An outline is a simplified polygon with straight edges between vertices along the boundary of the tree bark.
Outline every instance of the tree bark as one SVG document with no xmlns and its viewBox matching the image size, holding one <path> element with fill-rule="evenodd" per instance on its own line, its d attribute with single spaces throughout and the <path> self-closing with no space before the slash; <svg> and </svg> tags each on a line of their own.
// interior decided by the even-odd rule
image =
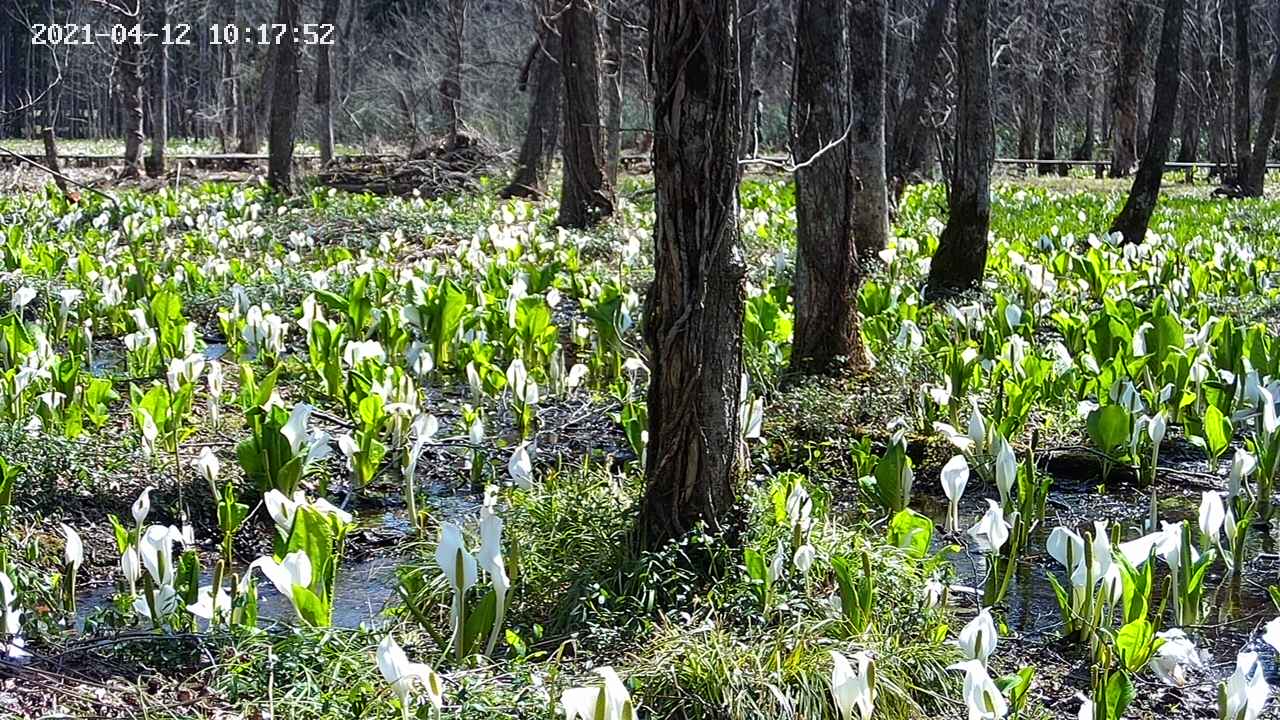
<svg viewBox="0 0 1280 720">
<path fill-rule="evenodd" d="M 1266 169 L 1272 143 L 1276 133 L 1277 117 L 1280 112 L 1280 41 L 1273 55 L 1270 72 L 1267 82 L 1264 103 L 1249 163 L 1249 171 L 1242 189 L 1247 197 L 1261 197 L 1264 192 Z"/>
<path fill-rule="evenodd" d="M 1237 184 L 1242 183 L 1247 176 L 1251 151 L 1251 114 L 1252 52 L 1250 38 L 1250 0 L 1234 0 L 1232 7 L 1234 30 L 1234 61 L 1233 106 L 1234 119 L 1233 135 L 1237 160 Z"/>
<path fill-rule="evenodd" d="M 271 107 L 275 93 L 278 57 L 281 53 L 278 45 L 269 44 L 261 60 L 262 68 L 252 102 L 246 101 L 247 93 L 241 83 L 241 103 L 240 133 L 237 153 L 258 153 L 261 145 L 261 127 Z"/>
<path fill-rule="evenodd" d="M 932 300 L 976 287 L 983 277 L 987 257 L 990 214 L 990 178 L 994 155 L 994 137 L 992 122 L 989 22 L 990 0 L 957 0 L 956 11 L 957 37 L 957 126 L 953 154 L 954 159 L 949 196 L 949 217 L 931 262 L 925 297 Z"/>
<path fill-rule="evenodd" d="M 119 46 L 118 65 L 119 69 L 121 100 L 123 106 L 125 145 L 121 177 L 134 178 L 141 176 L 142 164 L 142 148 L 144 140 L 143 126 L 144 116 L 142 62 L 141 47 L 130 38 Z M 129 24 L 138 19 L 125 17 L 122 22 Z"/>
<path fill-rule="evenodd" d="M 1171 142 L 1180 82 L 1181 37 L 1184 20 L 1184 0 L 1166 0 L 1159 49 L 1156 61 L 1156 82 L 1147 145 L 1125 205 L 1112 224 L 1111 231 L 1121 233 L 1126 243 L 1139 243 L 1144 240 L 1151 216 L 1156 206 Z"/>
<path fill-rule="evenodd" d="M 168 108 L 169 102 L 169 48 L 163 41 L 164 28 L 168 22 L 168 11 L 167 0 L 158 0 L 154 6 L 152 31 L 159 36 L 151 41 L 154 54 L 154 65 L 151 69 L 152 84 L 150 92 L 152 132 L 150 155 L 146 164 L 147 174 L 151 177 L 163 177 L 166 172 L 166 155 L 169 126 Z"/>
<path fill-rule="evenodd" d="M 754 59 L 760 0 L 739 0 L 738 34 L 739 38 L 739 84 L 741 100 L 740 115 L 742 119 L 742 134 L 739 151 L 739 158 L 755 157 L 759 150 L 759 126 L 760 120 L 757 111 L 759 93 L 754 83 Z"/>
<path fill-rule="evenodd" d="M 1042 72 L 1041 81 L 1041 101 L 1038 134 L 1039 148 L 1037 159 L 1051 161 L 1056 160 L 1057 108 L 1057 97 L 1059 77 L 1056 67 L 1057 57 L 1049 57 Z M 1049 164 L 1038 165 L 1038 174 L 1042 176 L 1053 174 L 1057 171 L 1056 166 Z"/>
<path fill-rule="evenodd" d="M 314 100 L 320 111 L 318 141 L 321 163 L 327 165 L 333 161 L 335 140 L 333 112 L 333 79 L 334 65 L 330 46 L 321 44 L 317 48 L 317 74 L 314 95 Z M 340 0 L 325 0 L 321 12 L 320 24 L 336 25 L 340 7 Z"/>
<path fill-rule="evenodd" d="M 854 231 L 855 175 L 852 129 L 855 104 L 850 71 L 853 58 L 849 34 L 856 26 L 848 0 L 798 0 L 795 19 L 796 31 L 791 118 L 792 146 L 796 164 L 796 226 L 795 317 L 791 361 L 793 370 L 822 373 L 842 365 L 858 368 L 865 366 L 865 351 L 861 344 L 858 324 L 857 295 L 861 277 Z"/>
<path fill-rule="evenodd" d="M 277 192 L 287 194 L 292 192 L 292 171 L 295 133 L 300 93 L 300 61 L 301 47 L 287 31 L 276 48 L 276 56 L 268 135 L 268 184 Z M 296 28 L 299 24 L 299 0 L 279 0 L 275 23 Z"/>
<path fill-rule="evenodd" d="M 745 270 L 737 230 L 739 172 L 737 152 L 741 135 L 736 0 L 666 0 L 652 3 L 650 17 L 650 76 L 654 85 L 655 277 L 646 302 L 645 336 L 650 353 L 649 436 L 645 474 L 646 490 L 635 531 L 643 547 L 655 549 L 703 524 L 709 532 L 732 536 L 741 523 L 735 504 L 746 460 L 737 411 L 742 370 L 742 329 L 745 295 Z"/>
<path fill-rule="evenodd" d="M 231 140 L 239 137 L 240 105 L 239 74 L 239 51 L 235 43 L 227 43 L 222 46 L 223 61 L 221 91 L 222 95 L 221 106 L 222 123 L 221 132 L 221 150 L 227 152 Z M 239 25 L 239 0 L 228 0 L 225 19 L 228 23 Z"/>
<path fill-rule="evenodd" d="M 1145 38 L 1151 14 L 1145 0 L 1121 0 L 1118 10 L 1120 27 L 1119 36 L 1118 62 L 1112 86 L 1111 106 L 1112 122 L 1112 161 L 1109 175 L 1114 178 L 1127 177 L 1132 171 L 1137 159 L 1139 114 L 1138 107 L 1139 84 L 1142 67 L 1145 61 Z"/>
<path fill-rule="evenodd" d="M 544 180 L 549 170 L 560 129 L 561 93 L 563 81 L 559 65 L 560 41 L 557 30 L 549 25 L 552 8 L 542 0 L 535 0 L 535 40 L 527 65 L 527 72 L 522 74 L 520 87 L 531 94 L 526 130 L 512 180 L 499 194 L 504 197 L 537 197 L 541 195 Z"/>
<path fill-rule="evenodd" d="M 439 85 L 439 92 L 441 107 L 445 120 L 449 146 L 454 146 L 461 128 L 462 71 L 467 10 L 467 0 L 448 0 L 446 51 L 446 72 Z"/>
<path fill-rule="evenodd" d="M 558 224 L 567 227 L 584 228 L 592 226 L 613 212 L 612 192 L 605 176 L 601 140 L 596 18 L 590 0 L 567 0 L 558 21 L 561 38 L 561 66 L 564 93 L 563 178 Z"/>
<path fill-rule="evenodd" d="M 624 22 L 621 14 L 623 10 L 620 3 L 615 2 L 609 14 L 607 22 L 607 38 L 608 42 L 605 66 L 607 112 L 606 163 L 608 183 L 612 186 L 616 186 L 619 167 L 621 160 L 621 146 L 623 99 L 623 76 L 625 55 L 624 46 Z"/>
<path fill-rule="evenodd" d="M 851 0 L 850 7 L 849 49 L 851 53 L 849 72 L 852 106 L 850 130 L 851 156 L 854 176 L 853 187 L 852 231 L 859 261 L 873 257 L 886 246 L 889 234 L 889 206 L 886 176 L 885 117 L 887 9 L 887 0 Z"/>
<path fill-rule="evenodd" d="M 1188 62 L 1188 74 L 1189 82 L 1183 85 L 1181 101 L 1182 109 L 1182 122 L 1180 132 L 1178 162 L 1194 163 L 1198 156 L 1203 121 L 1202 108 L 1202 94 L 1205 84 L 1205 67 L 1203 51 L 1204 34 L 1203 30 L 1204 0 L 1196 0 L 1187 16 L 1192 23 L 1184 28 L 1184 54 Z"/>
<path fill-rule="evenodd" d="M 944 44 L 947 18 L 951 0 L 931 0 L 912 56 L 913 60 L 903 99 L 894 122 L 891 149 L 886 155 L 891 194 L 895 205 L 908 184 L 919 180 L 924 174 L 926 160 L 929 156 L 930 134 L 923 122 L 927 102 L 937 74 L 938 61 Z"/>
</svg>

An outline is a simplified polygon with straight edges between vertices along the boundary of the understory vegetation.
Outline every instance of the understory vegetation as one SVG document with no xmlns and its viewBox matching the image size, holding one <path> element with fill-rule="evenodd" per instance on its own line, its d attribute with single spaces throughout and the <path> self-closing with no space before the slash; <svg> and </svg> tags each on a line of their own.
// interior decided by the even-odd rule
<svg viewBox="0 0 1280 720">
<path fill-rule="evenodd" d="M 1104 232 L 1123 195 L 1027 182 L 1000 185 L 993 194 L 991 250 L 982 292 L 930 306 L 921 294 L 947 205 L 942 186 L 912 187 L 899 207 L 889 245 L 868 263 L 857 303 L 871 366 L 863 373 L 803 379 L 789 373 L 796 199 L 790 182 L 760 178 L 744 183 L 740 221 L 748 274 L 739 416 L 751 455 L 738 527 L 726 536 L 695 532 L 657 552 L 641 550 L 631 527 L 644 491 L 647 369 L 640 327 L 651 264 L 653 210 L 646 182 L 625 180 L 613 219 L 588 233 L 555 228 L 557 203 L 499 199 L 491 188 L 467 197 L 390 199 L 317 190 L 284 201 L 260 187 L 210 184 L 73 202 L 56 192 L 1 198 L 0 435 L 0 631 L 15 686 L 0 688 L 0 713 L 50 717 L 563 717 L 748 718 L 1259 717 L 1280 634 L 1268 589 L 1278 582 L 1271 507 L 1280 463 L 1279 202 L 1177 195 L 1162 199 L 1143 245 Z"/>
</svg>

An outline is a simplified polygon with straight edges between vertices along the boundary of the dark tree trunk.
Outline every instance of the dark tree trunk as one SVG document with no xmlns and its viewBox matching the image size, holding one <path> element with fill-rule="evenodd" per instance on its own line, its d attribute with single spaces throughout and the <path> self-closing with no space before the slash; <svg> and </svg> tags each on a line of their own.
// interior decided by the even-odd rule
<svg viewBox="0 0 1280 720">
<path fill-rule="evenodd" d="M 740 121 L 736 0 L 665 0 L 652 4 L 650 18 L 650 76 L 654 84 L 655 278 L 646 302 L 645 334 L 650 353 L 649 436 L 645 474 L 646 489 L 637 523 L 637 535 L 644 548 L 658 548 L 703 524 L 711 532 L 732 534 L 741 525 L 735 501 L 746 463 L 738 416 L 739 389 L 742 371 L 742 330 L 745 296 L 745 269 L 737 231 Z"/>
<path fill-rule="evenodd" d="M 1139 86 L 1142 68 L 1145 61 L 1145 40 L 1151 13 L 1145 0 L 1119 0 L 1120 5 L 1117 9 L 1120 23 L 1118 61 L 1112 87 L 1111 105 L 1112 125 L 1112 157 L 1110 177 L 1128 177 L 1137 161 L 1139 114 Z"/>
<path fill-rule="evenodd" d="M 293 38 L 292 33 L 285 32 L 281 44 L 276 45 L 276 58 L 270 112 L 268 138 L 268 183 L 275 191 L 286 194 L 292 192 L 292 172 L 295 132 L 300 96 L 300 63 L 301 47 Z M 275 23 L 297 28 L 299 21 L 299 0 L 279 0 Z"/>
<path fill-rule="evenodd" d="M 1280 42 L 1272 58 L 1271 68 L 1266 86 L 1264 103 L 1249 164 L 1249 171 L 1242 189 L 1246 196 L 1259 197 L 1263 196 L 1267 164 L 1270 154 L 1271 145 L 1276 133 L 1277 116 L 1280 111 Z"/>
<path fill-rule="evenodd" d="M 140 177 L 142 169 L 142 148 L 144 140 L 143 126 L 144 118 L 142 61 L 141 46 L 129 39 L 120 45 L 118 54 L 121 99 L 124 121 L 125 147 L 121 177 Z M 131 23 L 132 19 L 126 18 L 124 22 Z"/>
<path fill-rule="evenodd" d="M 911 68 L 904 94 L 893 127 L 892 148 L 887 154 L 888 175 L 890 179 L 890 191 L 895 205 L 907 185 L 920 179 L 924 174 L 926 162 L 930 156 L 931 134 L 923 123 L 926 106 L 937 73 L 938 61 L 944 42 L 950 0 L 931 0 L 912 57 Z"/>
<path fill-rule="evenodd" d="M 261 128 L 273 101 L 277 74 L 278 57 L 281 53 L 278 45 L 270 44 L 266 48 L 261 59 L 261 72 L 255 92 L 251 96 L 241 84 L 241 103 L 240 133 L 237 153 L 259 153 L 261 144 Z M 253 97 L 252 103 L 247 101 L 246 97 Z"/>
<path fill-rule="evenodd" d="M 330 45 L 318 45 L 317 50 L 317 75 L 315 85 L 314 100 L 320 111 L 318 140 L 321 163 L 327 164 L 333 161 L 335 143 L 333 109 L 333 81 L 334 65 Z M 340 7 L 340 0 L 325 0 L 321 13 L 320 24 L 336 25 Z"/>
<path fill-rule="evenodd" d="M 850 31 L 858 27 L 847 0 L 799 0 L 796 9 L 796 33 L 791 116 L 792 147 L 795 158 L 797 261 L 795 275 L 795 320 L 791 361 L 792 368 L 806 372 L 824 372 L 841 364 L 858 368 L 865 366 L 865 353 L 859 337 L 857 298 L 860 275 L 854 231 L 856 169 L 854 163 L 852 130 L 855 107 L 850 73 L 851 55 Z"/>
<path fill-rule="evenodd" d="M 461 129 L 462 72 L 467 10 L 467 0 L 448 0 L 447 32 L 446 43 L 446 72 L 439 84 L 440 106 L 444 117 L 449 146 L 453 146 Z"/>
<path fill-rule="evenodd" d="M 227 43 L 222 46 L 223 62 L 221 90 L 222 95 L 221 108 L 222 118 L 221 131 L 221 149 L 226 153 L 232 139 L 238 139 L 240 115 L 239 51 L 235 43 Z M 225 19 L 227 23 L 239 25 L 239 0 L 228 0 Z"/>
<path fill-rule="evenodd" d="M 550 24 L 551 7 L 542 0 L 536 0 L 535 5 L 535 41 L 520 80 L 520 89 L 531 94 L 528 119 L 524 138 L 512 180 L 500 194 L 504 197 L 538 197 L 541 193 L 544 180 L 549 170 L 560 129 L 561 92 L 563 81 L 559 65 L 560 45 L 558 32 Z"/>
<path fill-rule="evenodd" d="M 1112 224 L 1111 231 L 1121 233 L 1127 243 L 1139 243 L 1144 240 L 1151 216 L 1157 203 L 1166 161 L 1169 154 L 1180 82 L 1181 37 L 1184 18 L 1184 0 L 1166 0 L 1159 49 L 1156 61 L 1156 83 L 1147 144 L 1131 190 L 1123 208 Z"/>
<path fill-rule="evenodd" d="M 994 154 L 994 137 L 992 122 L 989 22 L 989 0 L 956 0 L 958 90 L 956 111 L 957 120 L 949 198 L 949 217 L 931 262 L 925 297 L 932 300 L 976 287 L 983 277 L 987 257 L 990 214 L 990 180 Z"/>
<path fill-rule="evenodd" d="M 1211 107 L 1209 152 L 1211 161 L 1215 164 L 1214 174 L 1225 180 L 1230 173 L 1228 169 L 1233 163 L 1233 151 L 1231 121 L 1231 98 L 1229 88 L 1230 84 L 1226 63 L 1225 49 L 1226 41 L 1226 25 L 1222 16 L 1222 2 L 1214 2 L 1214 12 L 1210 13 L 1210 30 L 1213 34 L 1212 53 L 1209 60 L 1208 73 L 1209 102 Z"/>
<path fill-rule="evenodd" d="M 624 63 L 625 58 L 624 43 L 624 20 L 622 16 L 623 8 L 620 3 L 615 2 L 611 8 L 607 22 L 607 45 L 605 66 L 607 117 L 606 160 L 607 178 L 611 186 L 616 185 L 621 157 Z"/>
<path fill-rule="evenodd" d="M 852 229 L 858 260 L 872 257 L 886 246 L 889 233 L 885 135 L 887 0 L 851 0 L 850 5 L 850 38 L 849 86 L 851 93 L 851 113 L 850 137 L 853 172 L 853 192 Z"/>
<path fill-rule="evenodd" d="M 1251 113 L 1252 51 L 1249 33 L 1251 0 L 1234 0 L 1232 7 L 1234 30 L 1234 63 L 1233 108 L 1234 117 L 1233 134 L 1237 164 L 1237 182 L 1242 183 L 1247 176 L 1251 146 Z"/>
<path fill-rule="evenodd" d="M 613 212 L 612 192 L 605 178 L 600 128 L 599 80 L 597 66 L 597 26 L 592 3 L 588 0 L 569 0 L 560 12 L 558 23 L 561 37 L 561 67 L 564 93 L 563 176 L 561 200 L 557 223 L 563 226 L 581 228 L 592 226 Z"/>
<path fill-rule="evenodd" d="M 1205 68 L 1203 50 L 1204 35 L 1203 28 L 1204 0 L 1195 0 L 1188 15 L 1190 26 L 1184 28 L 1185 39 L 1184 52 L 1188 62 L 1188 82 L 1183 85 L 1181 101 L 1182 111 L 1182 122 L 1180 131 L 1179 152 L 1176 158 L 1178 162 L 1195 163 L 1198 156 L 1203 121 L 1202 110 L 1202 94 L 1205 84 Z"/>
<path fill-rule="evenodd" d="M 151 69 L 151 118 L 152 126 L 151 149 L 146 165 L 147 174 L 152 177 L 163 177 L 166 172 L 166 155 L 169 127 L 168 107 L 169 103 L 169 47 L 162 42 L 165 27 L 169 21 L 168 9 L 166 0 L 159 0 L 154 6 L 152 27 L 150 31 L 159 36 L 152 40 L 152 50 L 154 54 L 154 64 Z"/>
<path fill-rule="evenodd" d="M 1092 160 L 1096 149 L 1095 109 L 1097 90 L 1096 84 L 1091 83 L 1086 93 L 1083 110 L 1085 123 L 1083 136 L 1073 152 L 1072 160 Z"/>
<path fill-rule="evenodd" d="M 754 84 L 754 58 L 760 0 L 740 0 L 738 28 L 739 42 L 739 84 L 741 100 L 740 113 L 742 120 L 742 135 L 739 152 L 739 158 L 755 157 L 759 150 L 759 127 L 761 119 L 758 115 L 757 110 L 759 93 Z"/>
<path fill-rule="evenodd" d="M 1039 150 L 1037 159 L 1051 161 L 1056 160 L 1057 110 L 1057 96 L 1059 77 L 1055 66 L 1058 59 L 1051 57 L 1045 65 L 1041 79 L 1041 101 L 1039 123 Z M 1038 174 L 1043 176 L 1055 173 L 1057 168 L 1051 164 L 1038 165 Z"/>
<path fill-rule="evenodd" d="M 1020 99 L 1018 109 L 1018 123 L 1017 127 L 1018 141 L 1017 156 L 1023 159 L 1033 159 L 1036 155 L 1036 146 L 1038 125 L 1037 118 L 1036 84 L 1034 79 L 1028 76 L 1021 79 L 1018 95 Z M 1022 164 L 1022 170 L 1028 170 L 1027 164 Z"/>
</svg>

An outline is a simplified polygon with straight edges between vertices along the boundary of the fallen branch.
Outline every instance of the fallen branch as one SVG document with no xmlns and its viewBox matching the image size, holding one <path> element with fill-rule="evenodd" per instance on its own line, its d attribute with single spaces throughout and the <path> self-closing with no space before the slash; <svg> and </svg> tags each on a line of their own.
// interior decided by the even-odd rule
<svg viewBox="0 0 1280 720">
<path fill-rule="evenodd" d="M 117 199 L 111 194 L 77 181 L 54 169 L 48 167 L 22 154 L 0 145 L 0 151 L 7 155 L 46 173 L 54 177 L 56 183 L 62 188 L 60 180 L 103 198 L 110 202 L 116 209 L 120 210 L 120 205 Z"/>
</svg>

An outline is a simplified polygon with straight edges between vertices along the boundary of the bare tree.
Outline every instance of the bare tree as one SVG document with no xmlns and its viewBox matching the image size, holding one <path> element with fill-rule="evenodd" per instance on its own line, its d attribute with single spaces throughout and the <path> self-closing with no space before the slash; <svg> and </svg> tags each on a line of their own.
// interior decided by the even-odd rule
<svg viewBox="0 0 1280 720">
<path fill-rule="evenodd" d="M 150 31 L 158 36 L 152 40 L 152 49 L 154 60 L 151 69 L 151 122 L 152 128 L 151 151 L 146 163 L 147 174 L 152 177 L 163 177 L 166 172 L 166 154 L 169 131 L 169 47 L 164 41 L 164 29 L 169 21 L 169 9 L 167 0 L 153 0 Z"/>
<path fill-rule="evenodd" d="M 740 113 L 736 0 L 664 0 L 651 4 L 649 74 L 654 86 L 654 173 L 656 197 L 654 280 L 646 299 L 645 336 L 650 353 L 649 436 L 645 474 L 646 489 L 636 527 L 641 545 L 655 549 L 703 524 L 711 532 L 731 532 L 739 523 L 735 505 L 746 459 L 737 415 L 741 373 L 745 272 L 737 231 L 739 169 Z"/>
<path fill-rule="evenodd" d="M 1112 224 L 1111 232 L 1120 232 L 1127 243 L 1138 243 L 1144 240 L 1151 216 L 1158 201 L 1165 165 L 1169 153 L 1181 77 L 1180 63 L 1182 30 L 1184 19 L 1184 0 L 1165 0 L 1160 46 L 1156 60 L 1156 85 L 1147 145 L 1125 205 Z"/>
<path fill-rule="evenodd" d="M 913 60 L 904 95 L 896 116 L 892 138 L 892 149 L 888 154 L 890 189 L 895 204 L 908 184 L 923 176 L 931 135 L 923 122 L 927 101 L 940 65 L 939 60 L 946 35 L 945 31 L 951 0 L 930 0 L 921 30 L 911 56 Z"/>
<path fill-rule="evenodd" d="M 468 4 L 468 0 L 447 0 L 447 17 L 448 27 L 446 47 L 447 51 L 446 72 L 439 85 L 439 91 L 441 107 L 444 114 L 448 137 L 448 143 L 451 147 L 457 140 L 461 127 L 462 71 Z"/>
<path fill-rule="evenodd" d="M 623 111 L 623 87 L 625 52 L 624 48 L 625 32 L 622 3 L 615 1 L 610 8 L 606 25 L 607 46 L 604 67 L 606 86 L 607 122 L 606 160 L 607 178 L 610 185 L 616 185 L 621 156 L 622 119 Z"/>
<path fill-rule="evenodd" d="M 990 176 L 995 153 L 991 109 L 990 47 L 988 26 L 990 5 L 988 0 L 957 0 L 956 10 L 957 40 L 956 72 L 958 77 L 957 117 L 949 197 L 949 216 L 931 263 L 925 296 L 931 300 L 976 287 L 985 273 L 990 215 Z"/>
<path fill-rule="evenodd" d="M 853 176 L 853 203 L 852 230 L 859 260 L 872 257 L 886 246 L 889 233 L 889 206 L 887 185 L 885 123 L 887 0 L 850 0 L 850 50 L 849 77 L 851 96 L 850 141 Z"/>
<path fill-rule="evenodd" d="M 268 183 L 275 191 L 288 194 L 292 191 L 292 171 L 295 135 L 300 93 L 300 62 L 301 48 L 292 33 L 285 32 L 276 48 L 276 56 L 268 135 Z M 275 22 L 289 28 L 298 27 L 300 15 L 299 0 L 279 0 Z"/>
<path fill-rule="evenodd" d="M 850 75 L 851 53 L 849 0 L 799 0 L 796 7 L 796 41 L 791 118 L 792 150 L 796 155 L 796 222 L 795 321 L 791 360 L 792 368 L 807 372 L 825 372 L 841 362 L 856 368 L 865 367 L 865 351 L 860 340 L 857 295 L 861 277 L 854 231 L 855 187 L 852 129 L 854 124 Z"/>
<path fill-rule="evenodd" d="M 1233 109 L 1234 116 L 1233 133 L 1236 156 L 1238 161 L 1236 172 L 1237 184 L 1241 184 L 1247 176 L 1251 149 L 1251 123 L 1252 113 L 1251 94 L 1252 72 L 1252 51 L 1250 39 L 1250 26 L 1251 4 L 1250 0 L 1234 0 L 1232 6 L 1234 30 L 1234 58 Z"/>
<path fill-rule="evenodd" d="M 597 58 L 597 24 L 591 0 L 568 0 L 558 15 L 561 40 L 561 69 L 564 85 L 563 180 L 558 225 L 583 228 L 593 225 L 613 212 L 612 192 L 605 177 L 601 142 L 598 65 Z"/>
<path fill-rule="evenodd" d="M 320 111 L 319 126 L 319 148 L 321 163 L 326 164 L 332 162 L 334 155 L 335 136 L 333 110 L 333 81 L 334 65 L 330 46 L 322 44 L 317 47 L 317 73 L 314 92 L 314 100 Z M 320 24 L 332 26 L 337 24 L 341 0 L 324 0 L 320 18 Z"/>
<path fill-rule="evenodd" d="M 1277 119 L 1280 114 L 1280 37 L 1278 37 L 1266 86 L 1264 103 L 1249 163 L 1249 171 L 1241 188 L 1246 196 L 1259 197 L 1263 195 L 1267 164 L 1273 139 L 1276 133 Z M 1280 18 L 1280 10 L 1276 13 Z"/>
<path fill-rule="evenodd" d="M 1145 43 L 1151 12 L 1145 0 L 1117 0 L 1118 26 L 1118 60 L 1112 84 L 1111 108 L 1112 124 L 1112 154 L 1110 174 L 1113 178 L 1126 177 L 1131 173 L 1136 162 L 1139 143 L 1139 81 L 1145 58 Z"/>
<path fill-rule="evenodd" d="M 121 177 L 137 178 L 142 174 L 142 148 L 144 140 L 143 124 L 144 120 L 142 56 L 141 47 L 135 36 L 126 38 L 118 47 L 118 71 L 121 99 L 123 104 L 125 145 Z M 132 8 L 116 7 L 120 22 L 131 25 L 140 21 L 140 9 L 136 3 Z"/>
<path fill-rule="evenodd" d="M 759 118 L 756 112 L 759 94 L 754 82 L 755 50 L 760 0 L 740 0 L 739 7 L 738 33 L 739 37 L 739 72 L 740 112 L 742 120 L 742 137 L 738 156 L 742 158 L 754 157 L 758 152 L 759 134 L 758 130 Z"/>
<path fill-rule="evenodd" d="M 500 194 L 505 197 L 534 197 L 540 194 L 543 182 L 549 170 L 560 129 L 561 90 L 563 82 L 559 65 L 560 45 L 558 30 L 551 24 L 552 0 L 534 0 L 535 38 L 520 73 L 519 88 L 531 94 L 526 130 L 512 180 Z"/>
</svg>

